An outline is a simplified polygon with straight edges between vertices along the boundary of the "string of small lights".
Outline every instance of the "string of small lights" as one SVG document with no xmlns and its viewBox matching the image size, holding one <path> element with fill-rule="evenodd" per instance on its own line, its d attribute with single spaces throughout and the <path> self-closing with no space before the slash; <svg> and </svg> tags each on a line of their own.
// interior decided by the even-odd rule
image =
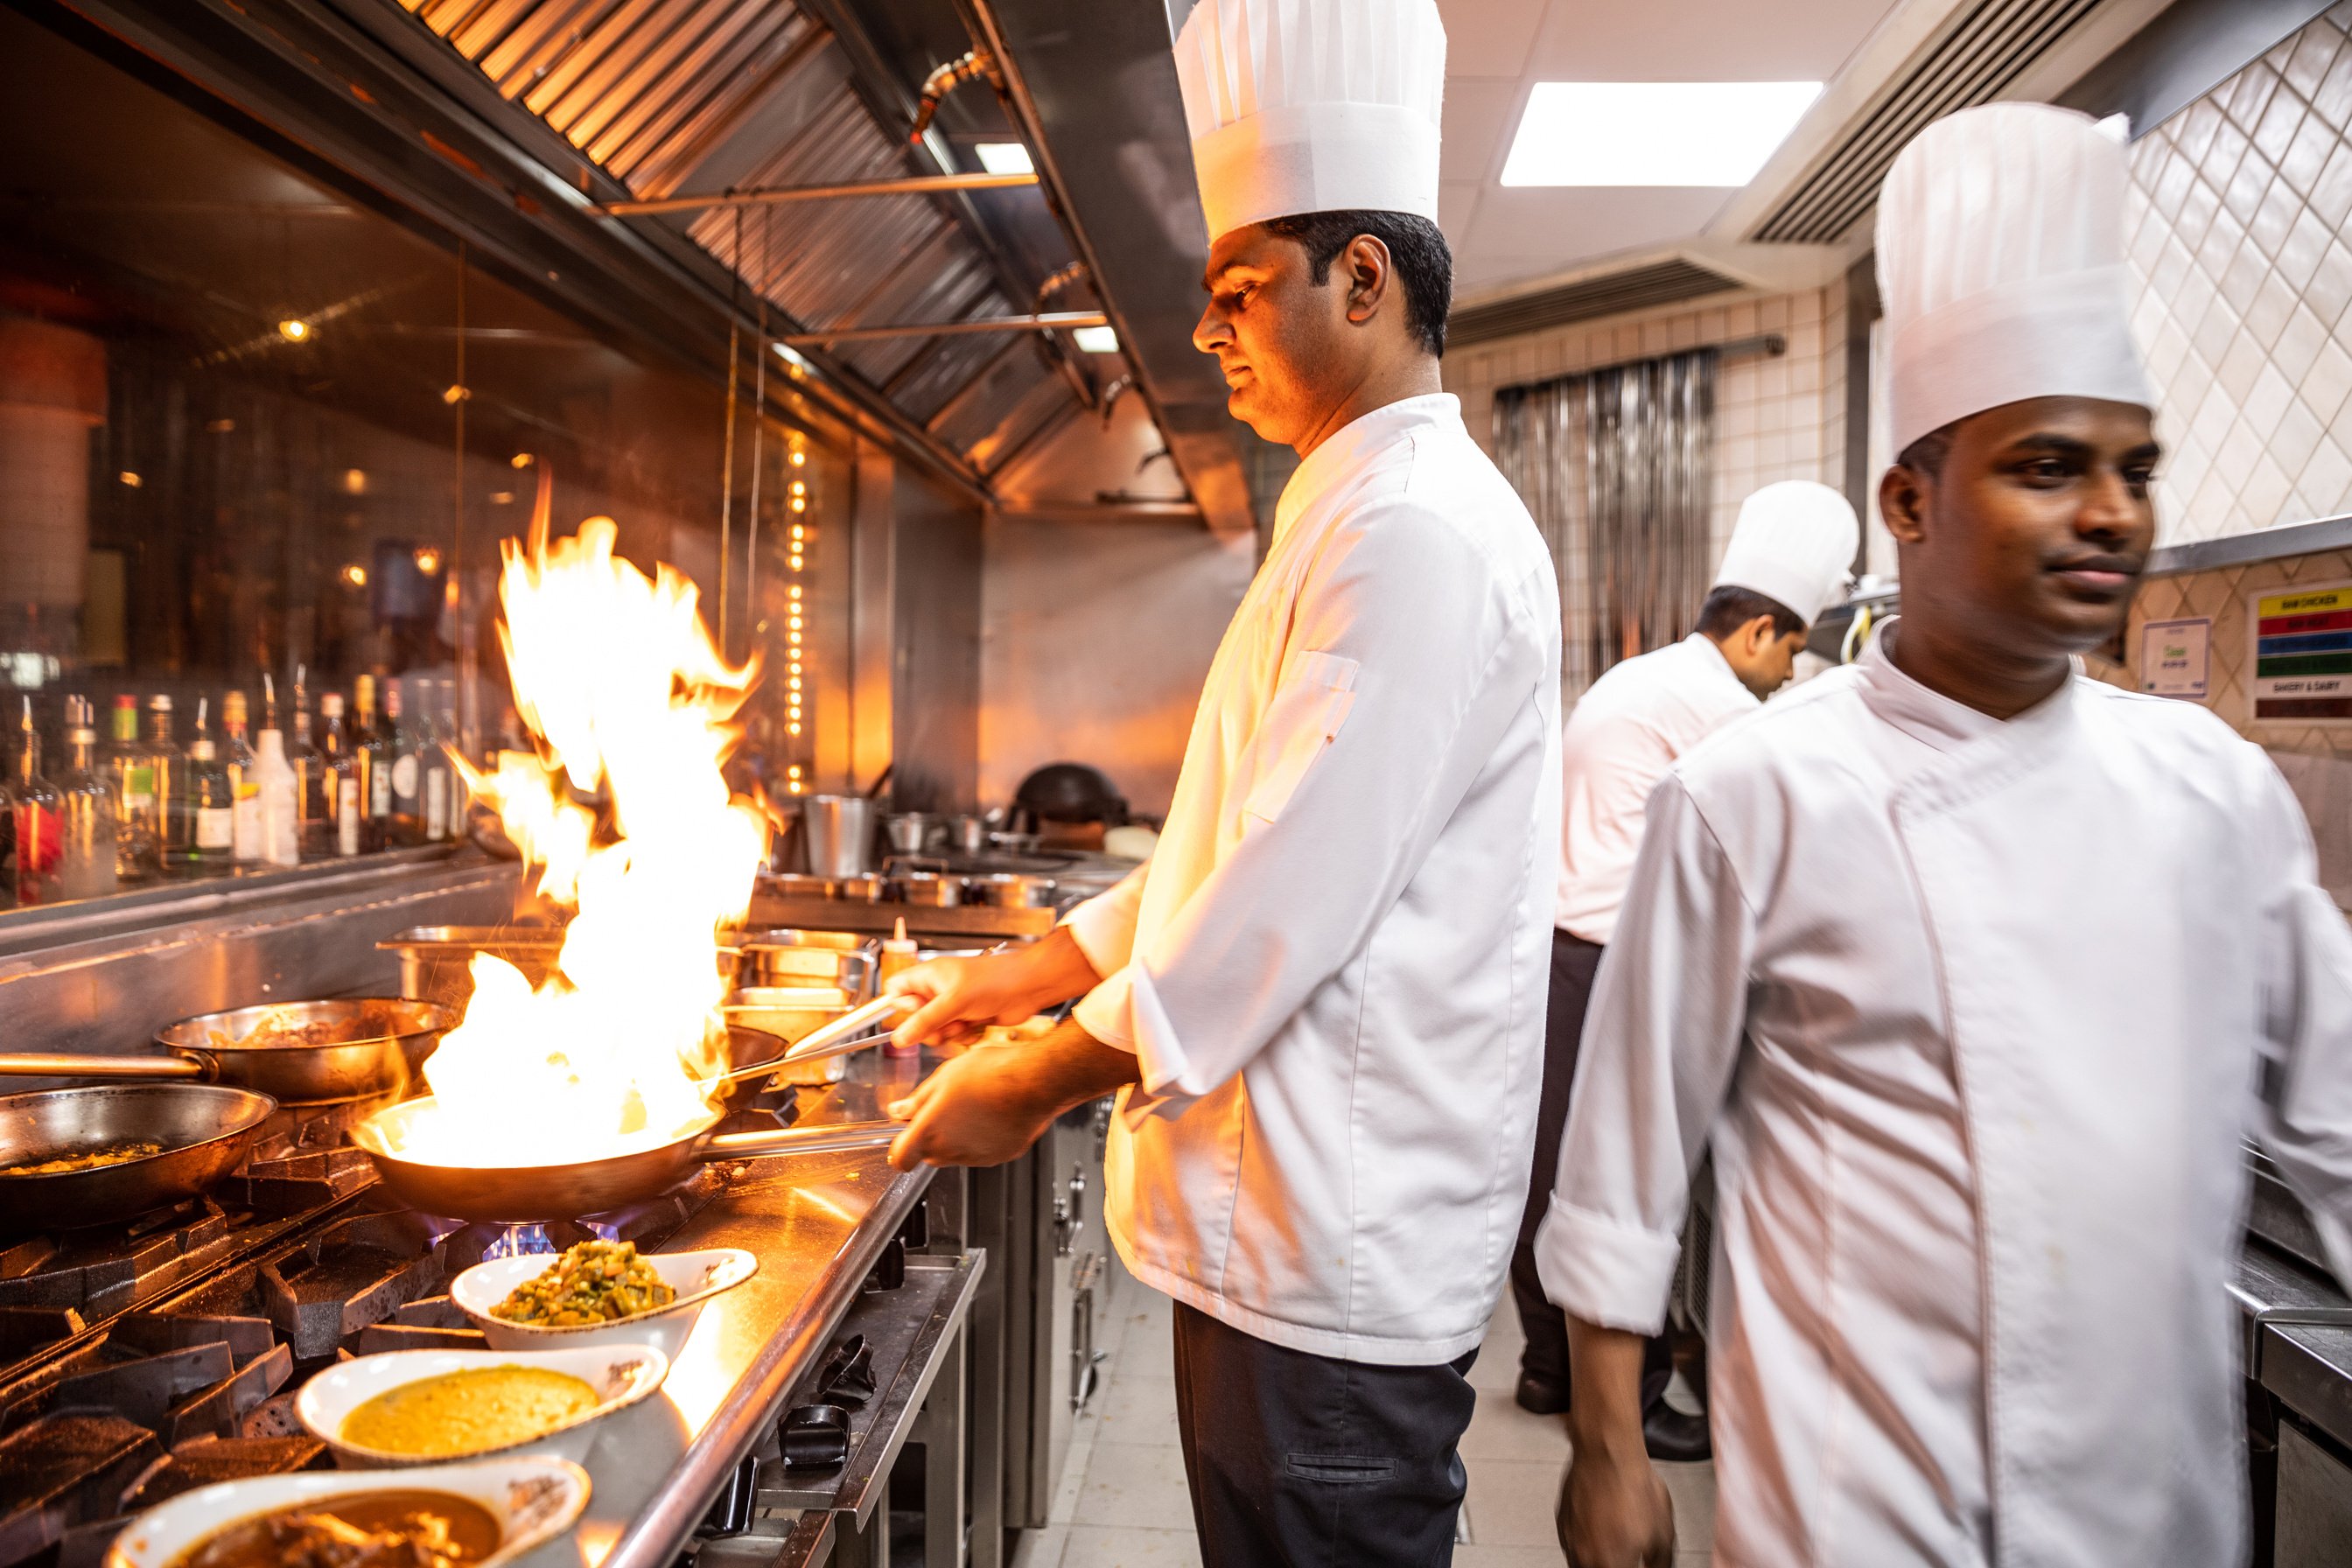
<svg viewBox="0 0 2352 1568">
<path fill-rule="evenodd" d="M 806 520 L 809 489 L 806 475 L 808 457 L 804 439 L 796 434 L 790 439 L 787 460 L 792 473 L 788 487 L 788 567 L 792 576 L 788 588 L 786 642 L 788 651 L 786 730 L 789 740 L 797 742 L 803 734 L 805 706 L 804 640 L 808 628 L 809 602 L 805 591 L 808 536 Z M 805 793 L 808 781 L 805 763 L 796 759 L 787 765 L 787 793 L 796 795 Z M 797 754 L 802 748 L 795 743 L 790 749 Z"/>
</svg>

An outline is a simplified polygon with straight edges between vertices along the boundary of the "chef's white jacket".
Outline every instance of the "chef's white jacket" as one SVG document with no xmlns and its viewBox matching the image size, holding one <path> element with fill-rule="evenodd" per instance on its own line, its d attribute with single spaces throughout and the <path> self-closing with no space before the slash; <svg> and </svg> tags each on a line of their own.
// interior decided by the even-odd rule
<svg viewBox="0 0 2352 1568">
<path fill-rule="evenodd" d="M 1593 943 L 1609 942 L 1643 835 L 1645 805 L 1652 790 L 1672 763 L 1725 723 L 1755 711 L 1760 700 L 1741 683 L 1715 641 L 1700 632 L 1675 643 L 1612 666 L 1580 698 L 1568 716 L 1562 746 L 1562 861 L 1555 917 L 1558 927 Z"/>
<path fill-rule="evenodd" d="M 1558 848 L 1559 621 L 1553 568 L 1524 506 L 1465 430 L 1454 397 L 1438 394 L 1392 404 L 1349 423 L 1305 458 L 1281 497 L 1270 551 L 1223 638 L 1206 681 L 1164 831 L 1148 865 L 1072 915 L 1069 928 L 1105 980 L 1076 1013 L 1089 1034 L 1139 1058 L 1108 1147 L 1106 1217 L 1118 1250 L 1139 1278 L 1252 1335 L 1312 1353 L 1381 1364 L 1433 1364 L 1476 1345 L 1498 1296 L 1523 1203 L 1536 1113 Z"/>
<path fill-rule="evenodd" d="M 2342 1271 L 2352 1188 L 2352 937 L 2320 891 L 2300 809 L 2268 759 L 2205 710 L 2080 679 L 2005 723 L 1933 693 L 1895 668 L 1881 638 L 1857 666 L 1822 677 L 1698 747 L 1659 784 L 1630 893 L 1595 986 L 1553 1200 L 1538 1245 L 1547 1292 L 1578 1318 L 1643 1332 L 1661 1323 L 1692 1163 L 1711 1137 L 1719 1198 L 1712 1278 L 1710 1396 L 1717 1460 L 1717 1562 L 1748 1568 L 2122 1564 L 2221 1568 L 2241 1559 L 2246 1518 L 2234 1306 L 2225 1292 L 2245 1191 L 2241 1137 L 2255 1131 L 2308 1200 Z"/>
</svg>

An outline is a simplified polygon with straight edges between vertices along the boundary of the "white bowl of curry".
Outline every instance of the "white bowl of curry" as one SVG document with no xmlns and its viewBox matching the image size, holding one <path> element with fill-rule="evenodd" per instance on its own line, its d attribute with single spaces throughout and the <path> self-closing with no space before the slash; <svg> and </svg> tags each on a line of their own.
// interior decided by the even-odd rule
<svg viewBox="0 0 2352 1568">
<path fill-rule="evenodd" d="M 646 1342 L 677 1358 L 703 1311 L 718 1296 L 751 1279 L 759 1269 L 755 1255 L 736 1247 L 665 1254 L 630 1254 L 627 1260 L 639 1271 L 627 1289 L 614 1289 L 609 1280 L 578 1280 L 579 1264 L 599 1255 L 614 1258 L 626 1244 L 584 1243 L 563 1255 L 542 1254 L 490 1260 L 464 1271 L 450 1284 L 450 1298 L 494 1350 L 532 1350 Z"/>
<path fill-rule="evenodd" d="M 132 1520 L 117 1536 L 105 1558 L 107 1568 L 275 1568 L 311 1548 L 397 1547 L 404 1542 L 430 1545 L 456 1568 L 501 1568 L 574 1526 L 590 1498 L 591 1479 L 577 1464 L 551 1457 L 520 1458 L 407 1469 L 395 1476 L 361 1471 L 310 1472 L 251 1478 L 204 1487 L 175 1497 Z"/>
<path fill-rule="evenodd" d="M 415 1467 L 517 1454 L 548 1455 L 577 1462 L 585 1459 L 608 1417 L 654 1395 L 668 1372 L 668 1357 L 651 1344 L 625 1344 L 544 1351 L 405 1351 L 359 1357 L 322 1371 L 302 1386 L 294 1405 L 300 1423 L 331 1447 L 339 1464 L 348 1468 Z"/>
</svg>

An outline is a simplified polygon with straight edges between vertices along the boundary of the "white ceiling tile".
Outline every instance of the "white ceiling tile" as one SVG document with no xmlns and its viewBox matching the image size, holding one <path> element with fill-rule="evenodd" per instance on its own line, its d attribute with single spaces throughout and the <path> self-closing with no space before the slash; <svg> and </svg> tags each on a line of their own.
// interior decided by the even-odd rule
<svg viewBox="0 0 2352 1568">
<path fill-rule="evenodd" d="M 1483 289 L 1511 280 L 1559 272 L 1619 251 L 1666 244 L 1703 229 L 1727 195 L 1717 190 L 1622 188 L 1586 189 L 1513 188 L 1488 186 L 1482 194 L 1456 256 L 1458 289 Z"/>
<path fill-rule="evenodd" d="M 1465 247 L 1466 236 L 1476 203 L 1484 188 L 1477 182 L 1443 182 L 1439 193 L 1439 225 L 1450 246 L 1458 253 Z"/>
<path fill-rule="evenodd" d="M 1675 0 L 1672 4 L 1589 3 L 1554 5 L 1534 45 L 1533 69 L 1544 80 L 1827 80 L 1893 8 L 1886 0 L 1813 0 L 1802 6 L 1757 5 L 1751 0 Z"/>
<path fill-rule="evenodd" d="M 1546 0 L 1437 0 L 1445 32 L 1448 74 L 1516 78 L 1525 70 L 1529 52 L 1546 14 Z"/>
<path fill-rule="evenodd" d="M 1517 78 L 1448 77 L 1445 84 L 1441 147 L 1441 178 L 1447 181 L 1486 181 L 1497 177 L 1527 91 Z"/>
</svg>

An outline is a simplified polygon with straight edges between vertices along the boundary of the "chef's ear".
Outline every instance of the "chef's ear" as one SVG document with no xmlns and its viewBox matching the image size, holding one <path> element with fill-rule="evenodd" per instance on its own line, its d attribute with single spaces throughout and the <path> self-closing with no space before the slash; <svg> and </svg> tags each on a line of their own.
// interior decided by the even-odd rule
<svg viewBox="0 0 2352 1568">
<path fill-rule="evenodd" d="M 1359 234 L 1349 241 L 1335 262 L 1348 283 L 1347 316 L 1349 321 L 1359 323 L 1369 321 L 1378 313 L 1395 279 L 1393 260 L 1384 241 L 1370 234 Z"/>
<path fill-rule="evenodd" d="M 1898 544 L 1916 545 L 1923 542 L 1927 533 L 1927 516 L 1934 477 L 1899 462 L 1886 469 L 1879 487 L 1880 512 L 1889 532 Z"/>
</svg>

